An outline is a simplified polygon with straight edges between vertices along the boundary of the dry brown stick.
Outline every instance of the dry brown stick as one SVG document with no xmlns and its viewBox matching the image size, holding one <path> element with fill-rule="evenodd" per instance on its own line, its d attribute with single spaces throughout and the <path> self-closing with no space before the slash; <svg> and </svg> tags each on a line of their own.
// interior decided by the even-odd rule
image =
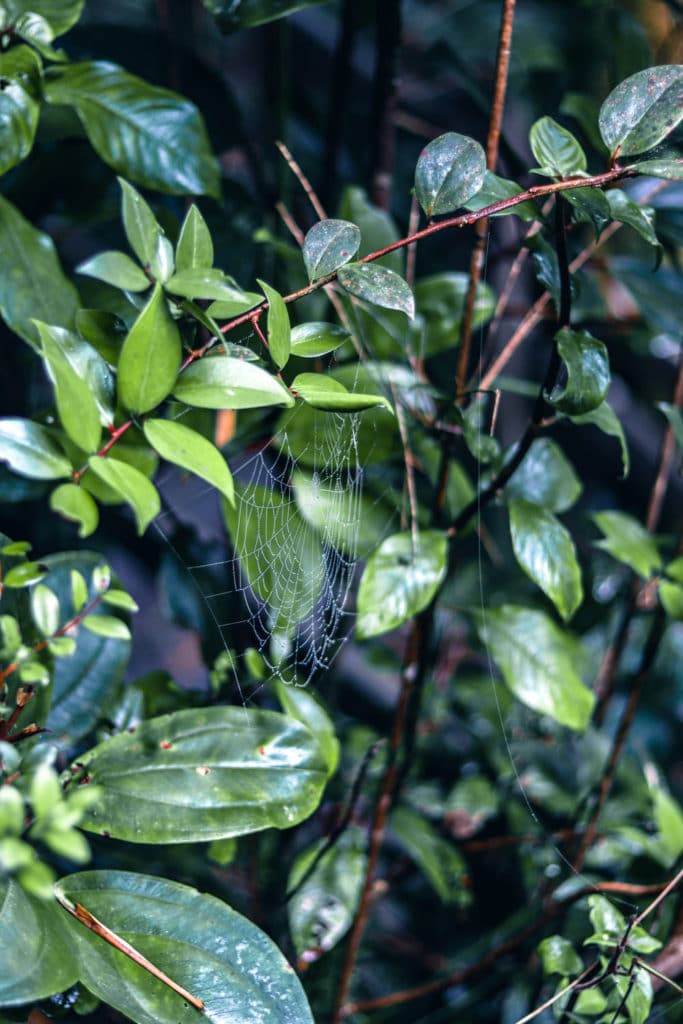
<svg viewBox="0 0 683 1024">
<path fill-rule="evenodd" d="M 489 171 L 495 172 L 497 162 L 508 75 L 512 34 L 516 0 L 504 0 L 499 37 L 491 112 L 487 137 L 486 164 Z M 481 279 L 488 228 L 488 217 L 477 222 L 475 244 L 472 251 L 469 272 L 469 283 L 460 335 L 460 349 L 457 368 L 455 388 L 456 398 L 463 392 L 469 363 L 476 293 Z"/>
<path fill-rule="evenodd" d="M 326 213 L 310 182 L 284 142 L 280 140 L 276 140 L 276 145 L 292 171 L 297 178 L 317 215 L 322 220 L 326 219 Z"/>
</svg>

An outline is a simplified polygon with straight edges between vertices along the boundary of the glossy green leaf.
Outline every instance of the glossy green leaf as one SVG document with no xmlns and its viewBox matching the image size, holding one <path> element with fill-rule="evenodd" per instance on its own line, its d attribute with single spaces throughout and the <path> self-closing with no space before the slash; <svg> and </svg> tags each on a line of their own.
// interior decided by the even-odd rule
<svg viewBox="0 0 683 1024">
<path fill-rule="evenodd" d="M 654 538 L 635 518 L 621 511 L 606 511 L 593 514 L 592 518 L 604 536 L 596 545 L 610 554 L 619 561 L 627 565 L 643 578 L 647 578 L 661 566 L 662 562 Z"/>
<path fill-rule="evenodd" d="M 52 241 L 49 236 L 35 229 L 6 198 L 0 196 L 0 313 L 9 327 L 32 345 L 36 346 L 38 335 L 33 320 L 38 319 L 50 324 L 70 327 L 80 304 L 75 288 L 64 275 Z"/>
<path fill-rule="evenodd" d="M 75 322 L 79 335 L 93 347 L 102 357 L 106 362 L 113 366 L 117 365 L 122 345 L 127 333 L 125 323 L 116 315 L 99 310 L 87 309 L 79 309 L 76 315 Z"/>
<path fill-rule="evenodd" d="M 53 37 L 61 35 L 78 22 L 84 7 L 85 0 L 4 0 L 3 5 L 9 22 L 15 21 L 17 17 L 26 12 L 34 12 L 40 15 L 49 24 Z"/>
<path fill-rule="evenodd" d="M 583 968 L 583 962 L 570 942 L 562 936 L 556 934 L 543 939 L 538 946 L 538 950 L 545 974 L 559 974 L 565 977 L 569 977 L 580 973 Z"/>
<path fill-rule="evenodd" d="M 406 281 L 392 270 L 378 265 L 371 264 L 353 263 L 340 268 L 337 279 L 344 289 L 356 297 L 383 308 L 399 310 L 405 313 L 412 319 L 415 314 L 415 304 L 412 292 Z"/>
<path fill-rule="evenodd" d="M 361 240 L 361 230 L 354 224 L 344 220 L 329 219 L 318 222 L 307 232 L 302 249 L 302 253 L 308 276 L 311 281 L 331 274 L 353 258 L 358 251 Z"/>
<path fill-rule="evenodd" d="M 277 405 L 294 406 L 295 398 L 276 377 L 252 363 L 233 358 L 220 357 L 206 358 L 191 365 L 179 376 L 174 389 L 175 397 L 188 405 L 216 409 L 232 409 L 255 408 Z"/>
<path fill-rule="evenodd" d="M 174 464 L 197 475 L 218 489 L 230 503 L 234 503 L 234 487 L 231 473 L 225 460 L 216 447 L 198 432 L 177 421 L 156 419 L 151 419 L 144 422 L 144 432 L 148 441 L 161 457 Z"/>
<path fill-rule="evenodd" d="M 318 699 L 311 694 L 310 690 L 303 687 L 287 685 L 278 680 L 274 685 L 276 695 L 285 713 L 304 724 L 314 736 L 326 761 L 330 777 L 335 772 L 339 761 L 340 746 L 335 733 L 334 724 Z"/>
<path fill-rule="evenodd" d="M 622 189 L 612 189 L 604 194 L 609 206 L 612 218 L 633 228 L 649 245 L 656 246 L 660 244 L 654 229 L 654 212 L 651 207 L 642 206 L 634 202 Z"/>
<path fill-rule="evenodd" d="M 4 575 L 3 582 L 4 586 L 12 588 L 22 588 L 31 586 L 45 577 L 46 573 L 46 568 L 44 564 L 33 561 L 25 561 L 12 567 Z"/>
<path fill-rule="evenodd" d="M 382 406 L 392 413 L 391 405 L 385 397 L 380 395 L 371 395 L 349 391 L 341 382 L 323 374 L 305 373 L 298 375 L 291 384 L 291 389 L 305 402 L 312 407 L 324 410 L 337 411 L 359 411 L 376 406 Z"/>
<path fill-rule="evenodd" d="M 171 391 L 176 380 L 181 360 L 181 342 L 178 327 L 170 315 L 161 285 L 157 284 L 149 300 L 131 328 L 121 351 L 118 368 L 118 390 L 120 399 L 127 409 L 135 413 L 145 412 L 157 406 Z"/>
<path fill-rule="evenodd" d="M 282 369 L 289 359 L 291 340 L 291 329 L 289 315 L 286 304 L 280 293 L 259 279 L 258 283 L 264 293 L 268 302 L 267 319 L 267 335 L 270 355 L 278 369 Z"/>
<path fill-rule="evenodd" d="M 590 223 L 593 227 L 596 240 L 612 219 L 611 209 L 605 194 L 601 189 L 588 187 L 586 188 L 568 189 L 563 192 L 563 197 L 574 209 L 573 219 L 576 221 Z"/>
<path fill-rule="evenodd" d="M 126 253 L 115 251 L 107 251 L 97 255 L 82 263 L 77 268 L 78 272 L 105 282 L 119 288 L 135 292 L 141 292 L 147 290 L 151 284 L 150 280 L 138 264 L 133 261 Z"/>
<path fill-rule="evenodd" d="M 160 497 L 154 485 L 138 469 L 109 455 L 105 458 L 95 455 L 88 460 L 89 467 L 97 477 L 111 488 L 120 498 L 131 506 L 135 515 L 139 535 L 142 535 L 149 524 L 160 512 Z"/>
<path fill-rule="evenodd" d="M 114 837 L 142 843 L 174 843 L 209 840 L 259 831 L 271 827 L 286 829 L 307 818 L 317 807 L 328 777 L 326 760 L 309 729 L 285 715 L 237 707 L 217 707 L 180 711 L 145 721 L 131 731 L 115 736 L 79 757 L 93 783 L 102 787 L 100 803 L 88 810 L 82 827 L 94 832 L 107 832 Z"/>
<path fill-rule="evenodd" d="M 454 347 L 459 343 L 461 327 L 469 285 L 469 274 L 462 272 L 446 272 L 427 276 L 417 281 L 414 289 L 416 310 L 425 321 L 424 354 L 431 356 Z M 480 282 L 477 287 L 473 312 L 472 329 L 475 331 L 492 318 L 495 309 L 496 297 L 491 287 L 484 282 Z"/>
<path fill-rule="evenodd" d="M 146 187 L 176 194 L 206 194 L 217 197 L 221 192 L 218 165 L 211 151 L 201 115 L 193 104 L 168 90 L 153 86 L 115 64 L 103 61 L 85 61 L 50 70 L 45 92 L 48 103 L 72 105 L 82 122 L 91 143 L 101 158 L 118 172 Z"/>
<path fill-rule="evenodd" d="M 193 202 L 188 211 L 182 225 L 176 248 L 175 259 L 177 273 L 193 270 L 208 268 L 213 266 L 214 253 L 212 239 L 207 224 L 197 206 Z"/>
<path fill-rule="evenodd" d="M 63 50 L 55 48 L 51 45 L 55 35 L 49 23 L 43 15 L 34 11 L 26 10 L 17 17 L 12 28 L 16 37 L 30 44 L 40 55 L 48 60 L 58 62 L 66 62 L 68 58 Z"/>
<path fill-rule="evenodd" d="M 683 158 L 673 156 L 637 162 L 632 166 L 636 168 L 639 174 L 671 180 L 679 180 L 683 179 Z"/>
<path fill-rule="evenodd" d="M 366 864 L 366 837 L 361 829 L 350 827 L 322 857 L 309 877 L 288 902 L 289 927 L 297 954 L 302 964 L 310 964 L 335 946 L 347 932 L 353 922 L 363 886 Z M 289 875 L 287 887 L 288 891 L 296 887 L 312 864 L 322 845 L 322 840 L 299 854 Z"/>
<path fill-rule="evenodd" d="M 118 178 L 121 191 L 121 213 L 127 239 L 133 251 L 142 265 L 146 267 L 151 266 L 159 247 L 159 241 L 163 234 L 162 229 L 149 205 L 139 192 L 122 178 Z"/>
<path fill-rule="evenodd" d="M 205 7 L 215 18 L 223 31 L 230 32 L 259 25 L 288 15 L 302 9 L 322 4 L 326 0 L 236 0 L 202 0 Z"/>
<path fill-rule="evenodd" d="M 622 468 L 622 476 L 627 478 L 630 468 L 630 454 L 623 426 L 611 407 L 607 402 L 603 401 L 599 406 L 589 412 L 582 415 L 570 417 L 575 424 L 582 425 L 593 425 L 609 436 L 615 437 L 619 442 L 621 450 Z"/>
<path fill-rule="evenodd" d="M 310 322 L 293 327 L 291 331 L 291 354 L 301 357 L 314 358 L 332 352 L 351 339 L 351 335 L 341 326 L 334 324 L 322 322 Z"/>
<path fill-rule="evenodd" d="M 599 116 L 599 128 L 604 142 L 611 151 L 618 151 L 622 155 L 643 153 L 651 149 L 668 136 L 683 118 L 683 68 L 679 65 L 662 65 L 640 71 L 620 83 L 610 94 L 602 105 Z"/>
<path fill-rule="evenodd" d="M 585 153 L 573 134 L 563 127 L 550 117 L 544 116 L 532 125 L 529 136 L 529 142 L 534 158 L 540 166 L 533 171 L 555 178 L 566 178 L 585 172 L 587 165 Z"/>
<path fill-rule="evenodd" d="M 3 953 L 3 969 L 0 973 L 0 1006 L 11 1006 L 32 1003 L 69 988 L 78 978 L 77 959 L 61 914 L 53 902 L 36 898 L 25 891 L 17 881 L 2 879 L 0 883 L 0 942 Z"/>
<path fill-rule="evenodd" d="M 42 426 L 30 420 L 18 418 L 0 418 L 0 462 L 6 463 L 12 471 L 32 479 L 46 480 L 71 476 L 71 464 L 54 440 L 52 433 Z"/>
<path fill-rule="evenodd" d="M 104 604 L 119 608 L 134 613 L 138 611 L 139 607 L 135 600 L 125 591 L 116 589 L 112 589 L 105 592 L 102 599 Z"/>
<path fill-rule="evenodd" d="M 486 167 L 486 156 L 481 146 L 471 138 L 450 131 L 431 142 L 422 150 L 417 163 L 415 175 L 415 191 L 421 206 L 428 218 L 441 214 L 449 213 L 461 206 L 479 192 L 484 183 Z"/>
<path fill-rule="evenodd" d="M 496 202 L 513 197 L 521 193 L 523 189 L 517 183 L 499 176 L 486 169 L 483 186 L 475 195 L 466 202 L 462 204 L 466 210 L 477 211 Z M 522 221 L 531 221 L 538 218 L 540 212 L 533 201 L 526 201 L 491 216 L 496 217 L 505 216 L 513 214 L 519 216 Z"/>
<path fill-rule="evenodd" d="M 572 416 L 584 414 L 598 407 L 605 399 L 610 382 L 609 362 L 606 345 L 585 331 L 574 331 L 564 327 L 556 335 L 558 352 L 565 365 L 567 377 L 566 383 L 556 386 L 548 396 L 548 401 L 560 411 Z"/>
<path fill-rule="evenodd" d="M 532 443 L 529 451 L 505 488 L 505 493 L 511 498 L 522 498 L 557 513 L 566 511 L 575 504 L 582 492 L 582 484 L 573 467 L 560 447 L 553 441 L 547 438 L 539 438 Z"/>
<path fill-rule="evenodd" d="M 101 424 L 107 427 L 113 425 L 115 404 L 113 375 L 104 358 L 77 333 L 66 329 L 47 325 L 37 321 L 41 346 L 47 357 L 48 368 L 54 382 L 67 376 L 70 391 L 77 387 L 73 397 L 80 402 L 84 420 L 83 428 L 79 438 L 73 410 L 67 410 L 67 418 L 72 421 L 74 440 L 83 451 L 85 447 L 84 441 L 87 435 L 85 424 L 94 420 L 92 409 L 86 407 L 93 402 Z M 87 386 L 91 398 L 85 399 L 83 389 L 74 384 L 74 375 Z M 61 417 L 63 403 L 57 402 Z M 96 430 L 91 426 L 94 435 Z"/>
<path fill-rule="evenodd" d="M 58 883 L 59 898 L 81 905 L 205 1005 L 201 1014 L 170 988 L 62 911 L 70 936 L 78 952 L 80 977 L 90 991 L 139 1024 L 195 1024 L 203 1019 L 214 1024 L 262 1024 L 314 1024 L 299 979 L 273 942 L 247 919 L 216 898 L 185 885 L 152 876 L 122 871 L 90 871 L 69 875 Z"/>
<path fill-rule="evenodd" d="M 38 121 L 39 105 L 35 98 L 17 80 L 6 80 L 0 93 L 0 174 L 3 174 L 22 161 L 32 150 Z"/>
<path fill-rule="evenodd" d="M 577 663 L 580 659 L 581 649 L 576 639 L 560 628 L 545 614 L 533 609 L 510 605 L 474 614 L 480 638 L 490 655 L 500 668 L 507 686 L 518 699 L 537 712 L 547 715 L 570 728 L 583 731 L 589 723 L 595 699 L 593 694 L 583 683 L 577 671 Z"/>
<path fill-rule="evenodd" d="M 51 494 L 49 502 L 51 509 L 70 521 L 79 525 L 78 535 L 83 538 L 89 536 L 96 530 L 99 520 L 98 507 L 90 494 L 80 486 L 72 483 L 64 483 L 56 488 Z"/>
<path fill-rule="evenodd" d="M 57 409 L 61 423 L 68 436 L 85 451 L 89 453 L 96 451 L 100 445 L 101 431 L 100 414 L 92 392 L 90 381 L 83 373 L 83 361 L 77 357 L 78 348 L 85 348 L 86 343 L 62 328 L 53 327 L 36 320 L 43 354 L 54 386 Z M 95 351 L 91 350 L 94 364 L 102 359 Z M 108 368 L 104 365 L 104 373 L 111 378 Z M 114 418 L 111 410 L 110 422 Z"/>
<path fill-rule="evenodd" d="M 513 550 L 518 563 L 526 573 L 552 601 L 564 620 L 568 621 L 580 605 L 583 598 L 581 575 L 573 542 L 570 533 L 551 512 L 544 508 L 523 499 L 514 499 L 509 503 L 510 525 Z"/>
<path fill-rule="evenodd" d="M 58 597 L 51 589 L 40 582 L 33 589 L 31 593 L 31 612 L 33 620 L 43 636 L 52 636 L 60 626 L 60 606 Z"/>
<path fill-rule="evenodd" d="M 103 637 L 120 640 L 126 640 L 130 639 L 130 631 L 126 623 L 122 620 L 116 617 L 102 614 L 87 615 L 81 622 L 84 628 L 97 635 Z"/>
<path fill-rule="evenodd" d="M 262 304 L 263 298 L 261 294 L 249 292 L 244 292 L 240 289 L 237 295 L 234 298 L 217 300 L 211 303 L 206 312 L 212 317 L 219 319 L 229 319 Z"/>
<path fill-rule="evenodd" d="M 414 539 L 410 533 L 395 534 L 384 541 L 368 560 L 359 585 L 355 634 L 358 639 L 364 639 L 393 630 L 426 608 L 436 595 L 445 577 L 447 569 L 447 539 L 445 534 L 438 531 L 423 531 Z"/>
<path fill-rule="evenodd" d="M 143 475 L 149 482 L 158 468 L 158 457 L 150 448 L 142 436 L 137 434 L 137 428 L 126 433 L 117 444 L 115 450 L 107 456 L 107 460 L 113 455 L 116 461 L 131 467 Z M 123 503 L 126 499 L 121 492 L 108 484 L 91 469 L 87 469 L 80 481 L 80 485 L 86 489 L 96 500 L 100 505 L 118 505 Z M 83 463 L 79 457 L 79 466 Z"/>
<path fill-rule="evenodd" d="M 605 947 L 618 945 L 626 933 L 627 925 L 624 916 L 607 898 L 598 894 L 588 896 L 589 914 L 594 933 L 584 940 L 584 945 L 592 944 Z M 661 942 L 650 936 L 640 925 L 630 929 L 628 933 L 628 947 L 645 954 L 654 952 L 661 948 Z"/>
<path fill-rule="evenodd" d="M 467 865 L 462 855 L 455 845 L 439 835 L 433 825 L 421 815 L 405 807 L 399 807 L 391 814 L 391 830 L 409 855 L 421 869 L 439 897 L 444 904 L 458 903 L 462 905 L 469 902 L 469 895 L 464 885 L 464 877 L 467 873 Z"/>
<path fill-rule="evenodd" d="M 171 294 L 183 296 L 192 299 L 196 298 L 217 300 L 222 303 L 236 304 L 241 309 L 247 309 L 254 304 L 249 294 L 244 292 L 236 286 L 234 281 L 218 269 L 206 268 L 189 268 L 173 274 L 165 283 L 165 287 Z"/>
</svg>

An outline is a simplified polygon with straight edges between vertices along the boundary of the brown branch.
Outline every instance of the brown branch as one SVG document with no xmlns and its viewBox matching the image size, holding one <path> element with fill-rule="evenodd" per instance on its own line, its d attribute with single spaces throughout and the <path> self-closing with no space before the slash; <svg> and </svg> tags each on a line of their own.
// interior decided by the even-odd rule
<svg viewBox="0 0 683 1024">
<path fill-rule="evenodd" d="M 495 172 L 497 162 L 509 66 L 511 41 L 516 0 L 504 0 L 497 55 L 492 105 L 487 138 L 486 163 L 489 171 Z M 488 226 L 488 217 L 479 221 L 476 226 L 476 238 L 470 262 L 469 275 L 469 283 L 460 335 L 460 348 L 456 376 L 455 391 L 458 396 L 464 389 L 469 364 L 473 321 L 477 290 L 482 275 Z"/>
<path fill-rule="evenodd" d="M 308 179 L 284 142 L 280 140 L 276 140 L 276 145 L 282 155 L 299 182 L 317 215 L 319 219 L 324 220 L 327 215 L 316 193 Z"/>
</svg>

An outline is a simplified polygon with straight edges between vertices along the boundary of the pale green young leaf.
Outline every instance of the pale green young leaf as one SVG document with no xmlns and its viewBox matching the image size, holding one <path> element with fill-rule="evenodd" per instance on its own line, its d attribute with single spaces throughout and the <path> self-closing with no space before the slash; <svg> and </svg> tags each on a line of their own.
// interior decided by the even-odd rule
<svg viewBox="0 0 683 1024">
<path fill-rule="evenodd" d="M 110 456 L 104 458 L 92 455 L 88 463 L 89 467 L 97 477 L 110 487 L 119 497 L 121 501 L 126 502 L 132 507 L 136 518 L 138 532 L 141 536 L 149 524 L 160 512 L 160 499 L 156 488 L 141 472 L 130 465 Z"/>
<path fill-rule="evenodd" d="M 152 283 L 140 266 L 133 261 L 126 253 L 115 251 L 105 251 L 83 262 L 76 268 L 78 273 L 103 281 L 115 287 L 134 292 L 142 292 L 148 289 Z"/>
<path fill-rule="evenodd" d="M 121 351 L 118 370 L 118 390 L 120 399 L 126 408 L 135 413 L 145 412 L 157 406 L 171 391 L 176 380 L 181 360 L 181 342 L 178 327 L 170 315 L 162 288 L 157 284 L 148 302 L 131 328 Z"/>
<path fill-rule="evenodd" d="M 98 450 L 101 436 L 100 414 L 89 378 L 82 374 L 83 361 L 77 358 L 78 345 L 84 348 L 87 344 L 63 329 L 36 321 L 42 352 L 54 387 L 57 409 L 61 423 L 70 439 L 88 454 Z M 96 360 L 102 361 L 98 354 L 92 350 L 94 372 L 97 373 Z M 105 365 L 104 370 L 109 377 L 109 372 Z"/>
<path fill-rule="evenodd" d="M 663 564 L 653 536 L 634 517 L 618 510 L 595 513 L 592 518 L 603 534 L 603 539 L 596 542 L 596 546 L 606 551 L 619 561 L 627 565 L 643 578 L 647 578 Z"/>
<path fill-rule="evenodd" d="M 92 497 L 84 488 L 72 483 L 65 483 L 58 486 L 50 495 L 49 503 L 52 510 L 72 522 L 78 523 L 79 528 L 78 533 L 81 538 L 89 536 L 96 530 L 99 520 L 99 514 L 97 505 Z"/>
<path fill-rule="evenodd" d="M 117 617 L 101 614 L 93 614 L 85 617 L 82 621 L 83 627 L 93 633 L 99 636 L 119 640 L 130 640 L 130 632 L 129 628 L 125 622 Z"/>
<path fill-rule="evenodd" d="M 144 433 L 151 446 L 166 460 L 184 469 L 197 475 L 218 489 L 230 503 L 234 504 L 234 486 L 231 473 L 224 458 L 213 444 L 196 431 L 176 421 L 156 419 L 147 419 L 144 424 Z"/>
<path fill-rule="evenodd" d="M 164 234 L 149 205 L 139 192 L 123 178 L 118 178 L 121 191 L 121 213 L 127 239 L 133 251 L 143 267 L 150 267 L 158 248 L 159 238 Z"/>
<path fill-rule="evenodd" d="M 193 203 L 186 214 L 179 236 L 175 254 L 176 272 L 208 268 L 213 266 L 214 253 L 212 239 L 207 224 L 197 206 Z"/>
<path fill-rule="evenodd" d="M 219 357 L 204 359 L 189 366 L 178 378 L 174 388 L 174 397 L 190 405 L 204 408 L 223 409 L 257 408 L 278 405 L 294 406 L 295 398 L 276 377 L 250 362 L 228 357 Z"/>
<path fill-rule="evenodd" d="M 51 589 L 40 582 L 33 589 L 31 593 L 31 613 L 34 622 L 44 637 L 50 637 L 58 630 L 60 622 L 60 606 L 58 597 Z"/>
<path fill-rule="evenodd" d="M 291 331 L 291 354 L 299 357 L 314 358 L 332 352 L 351 339 L 351 335 L 342 327 L 336 324 L 321 322 L 310 322 L 294 326 Z"/>
<path fill-rule="evenodd" d="M 377 406 L 382 406 L 393 414 L 392 406 L 383 395 L 364 394 L 348 390 L 341 382 L 323 374 L 309 373 L 301 373 L 292 381 L 291 389 L 307 404 L 318 409 L 334 411 L 359 411 Z"/>
</svg>

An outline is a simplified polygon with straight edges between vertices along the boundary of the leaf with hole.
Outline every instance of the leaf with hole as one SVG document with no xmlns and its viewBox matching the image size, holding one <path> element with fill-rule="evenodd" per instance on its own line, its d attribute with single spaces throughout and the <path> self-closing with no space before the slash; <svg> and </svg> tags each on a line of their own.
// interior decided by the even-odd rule
<svg viewBox="0 0 683 1024">
<path fill-rule="evenodd" d="M 582 602 L 583 592 L 580 570 L 573 541 L 568 531 L 550 511 L 523 499 L 513 499 L 509 505 L 510 527 L 513 550 L 518 563 L 525 572 L 552 601 L 564 620 L 568 622 Z"/>
<path fill-rule="evenodd" d="M 480 191 L 484 184 L 486 168 L 486 157 L 483 149 L 475 140 L 457 133 L 449 132 L 430 142 L 423 150 L 418 160 L 415 175 L 415 191 L 421 206 L 428 218 L 441 214 L 449 213 L 462 206 Z"/>
<path fill-rule="evenodd" d="M 181 341 L 178 327 L 169 313 L 162 287 L 157 283 L 149 300 L 130 329 L 122 348 L 118 366 L 118 391 L 121 402 L 133 413 L 145 412 L 157 406 L 171 391 L 176 380 L 181 360 Z"/>
<path fill-rule="evenodd" d="M 540 167 L 534 168 L 532 172 L 559 179 L 580 175 L 586 171 L 587 163 L 585 153 L 573 134 L 550 117 L 544 116 L 532 125 L 529 136 L 529 142 L 535 160 L 539 163 Z"/>
<path fill-rule="evenodd" d="M 307 233 L 303 244 L 302 253 L 309 279 L 313 281 L 333 273 L 355 256 L 359 249 L 361 238 L 360 228 L 346 220 L 329 219 L 318 222 Z"/>
<path fill-rule="evenodd" d="M 679 65 L 662 65 L 640 71 L 620 83 L 609 95 L 600 109 L 599 126 L 602 139 L 611 152 L 618 151 L 621 156 L 643 153 L 651 149 L 666 138 L 683 119 L 683 67 Z"/>
<path fill-rule="evenodd" d="M 149 524 L 160 513 L 160 499 L 157 490 L 144 474 L 133 466 L 111 456 L 104 458 L 94 454 L 88 461 L 89 467 L 97 477 L 117 494 L 120 500 L 129 504 L 135 515 L 139 535 L 142 535 Z"/>
<path fill-rule="evenodd" d="M 581 415 L 590 412 L 599 406 L 605 398 L 610 384 L 610 375 L 607 349 L 603 342 L 595 338 L 586 331 L 573 331 L 568 328 L 563 328 L 555 335 L 558 352 L 565 365 L 567 379 L 565 384 L 556 385 L 547 397 L 548 401 L 559 411 L 571 416 Z"/>
<path fill-rule="evenodd" d="M 648 578 L 661 567 L 662 561 L 653 536 L 633 517 L 619 510 L 595 513 L 592 518 L 603 534 L 603 539 L 596 542 L 596 546 L 606 551 L 616 559 L 625 564 L 643 578 Z"/>
<path fill-rule="evenodd" d="M 500 669 L 507 686 L 518 699 L 537 712 L 547 715 L 572 729 L 583 731 L 589 724 L 595 699 L 593 694 L 583 683 L 576 667 L 582 660 L 581 646 L 575 637 L 560 628 L 545 614 L 534 609 L 510 605 L 473 613 L 480 640 Z"/>
<path fill-rule="evenodd" d="M 177 421 L 156 419 L 147 419 L 144 424 L 145 437 L 162 458 L 184 469 L 197 475 L 218 489 L 230 503 L 234 503 L 234 487 L 231 473 L 225 460 L 216 447 L 198 432 Z"/>
<path fill-rule="evenodd" d="M 294 397 L 275 376 L 250 362 L 228 357 L 217 356 L 212 358 L 206 358 L 189 366 L 178 378 L 174 390 L 175 397 L 189 405 L 213 409 L 238 409 L 266 407 L 276 405 L 292 406 L 295 402 Z"/>
<path fill-rule="evenodd" d="M 372 264 L 354 263 L 343 267 L 338 274 L 338 280 L 342 287 L 352 295 L 382 308 L 400 310 L 412 319 L 415 314 L 415 304 L 412 291 L 404 279 L 388 268 Z"/>
</svg>

